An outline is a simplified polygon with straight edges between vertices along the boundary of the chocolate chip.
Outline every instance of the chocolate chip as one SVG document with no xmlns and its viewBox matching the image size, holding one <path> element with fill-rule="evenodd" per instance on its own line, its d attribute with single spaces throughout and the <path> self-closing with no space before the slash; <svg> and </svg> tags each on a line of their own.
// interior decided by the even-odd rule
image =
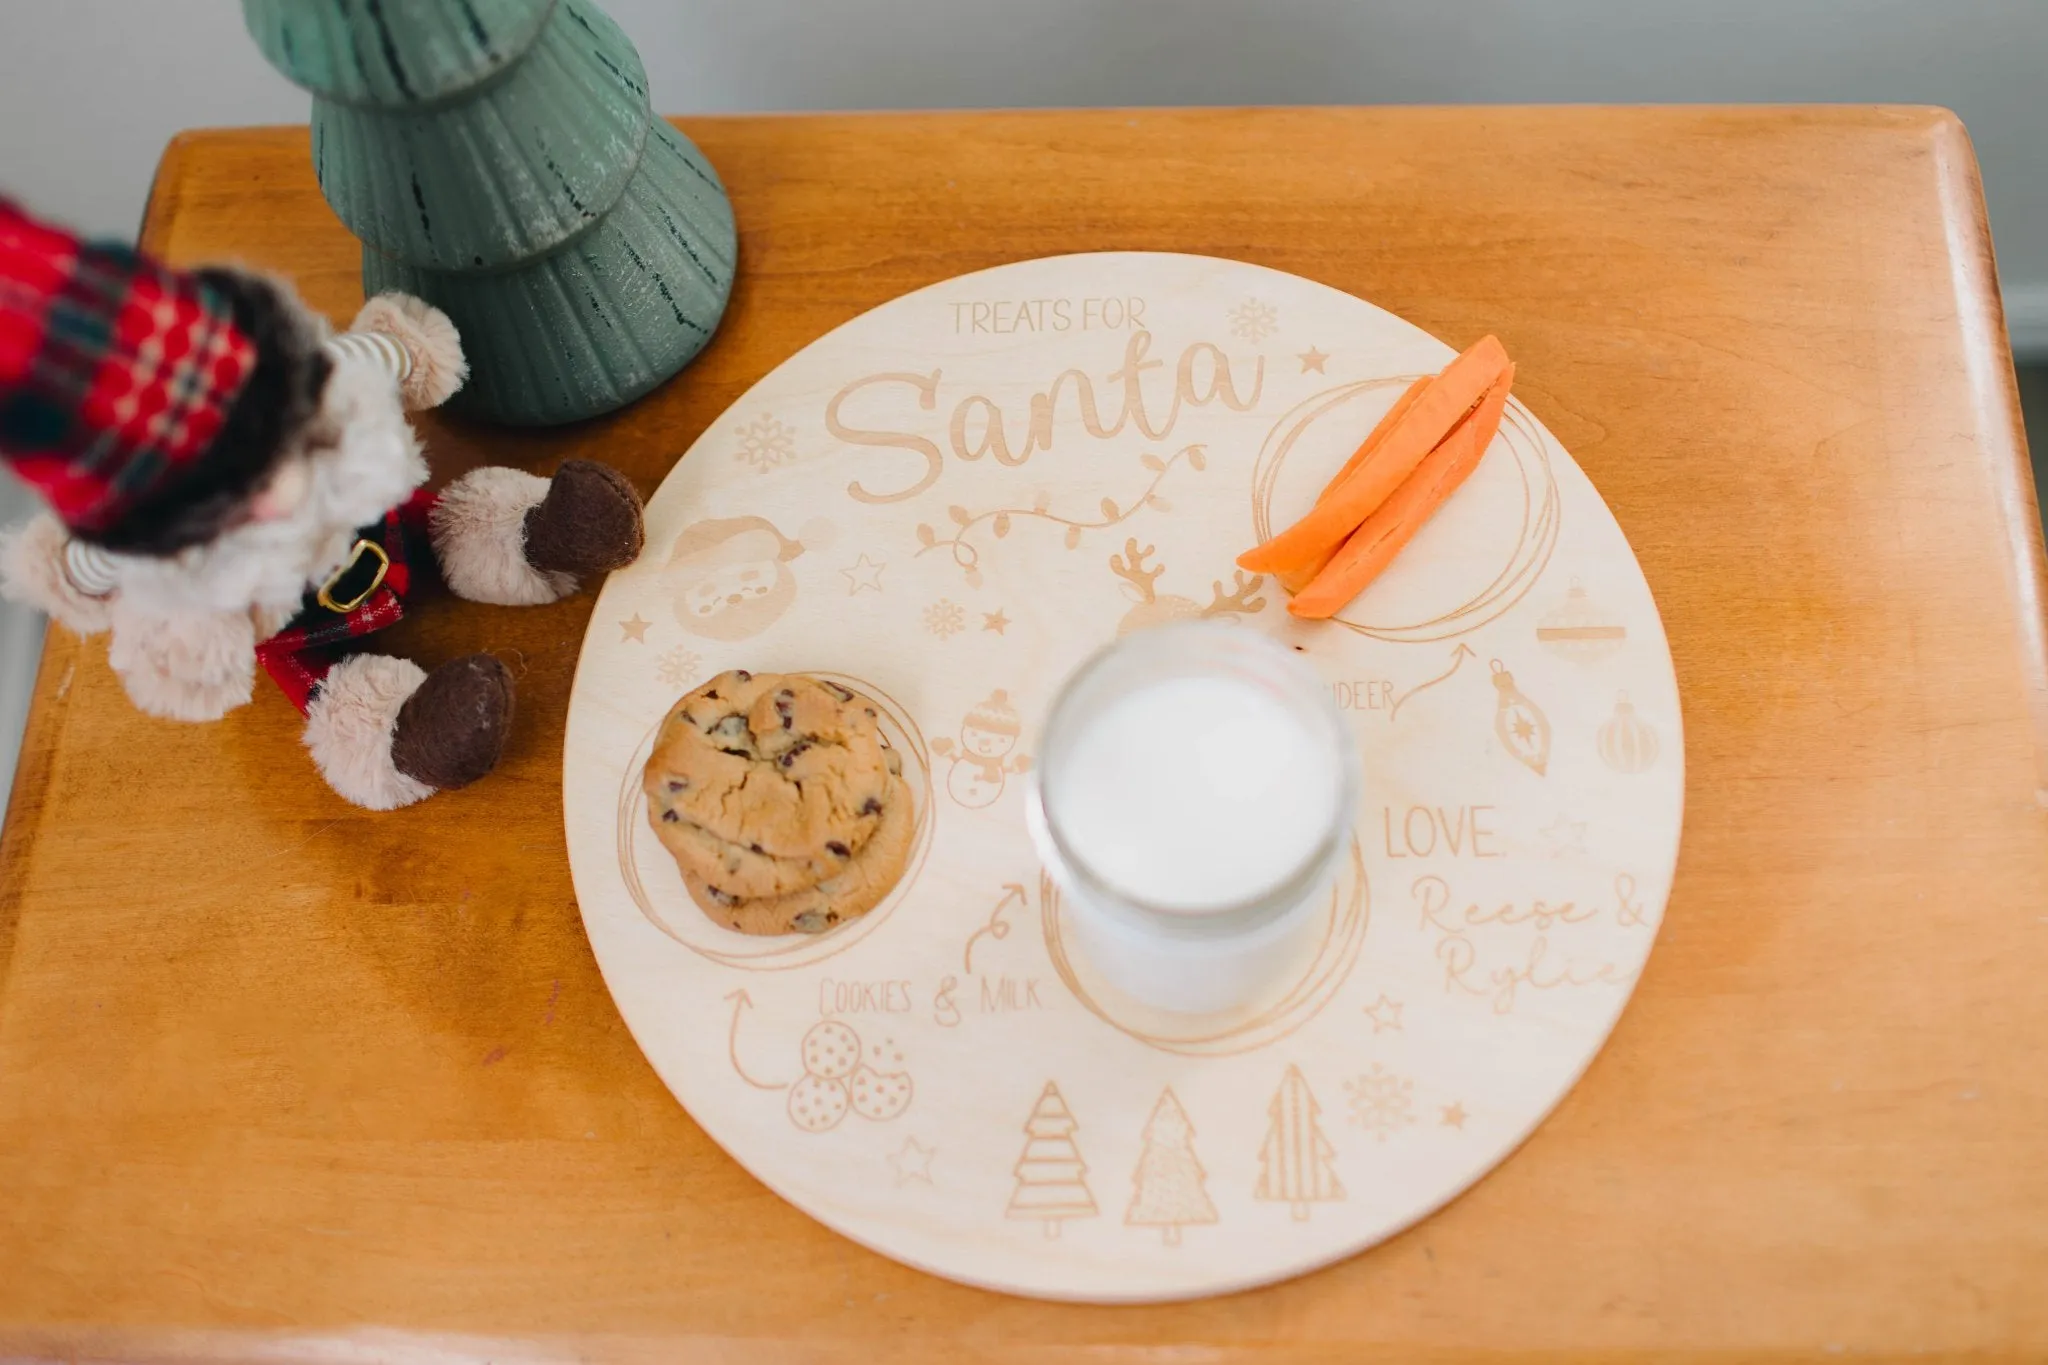
<svg viewBox="0 0 2048 1365">
<path fill-rule="evenodd" d="M 703 697 L 708 700 L 718 700 L 720 695 L 715 689 L 704 692 Z"/>
<path fill-rule="evenodd" d="M 867 707 L 863 709 L 869 718 L 877 718 L 877 711 L 872 707 Z"/>
<path fill-rule="evenodd" d="M 827 842 L 825 846 L 828 852 L 842 859 L 850 857 L 850 850 L 845 843 L 836 840 Z"/>
<path fill-rule="evenodd" d="M 753 757 L 750 742 L 750 735 L 745 718 L 741 716 L 726 716 L 710 729 L 707 735 L 720 743 L 721 751 L 745 757 Z"/>
<path fill-rule="evenodd" d="M 661 818 L 664 822 L 671 823 L 677 823 L 681 820 L 679 815 L 674 809 L 667 809 L 662 811 Z"/>
<path fill-rule="evenodd" d="M 679 793 L 688 789 L 689 783 L 687 778 L 671 778 L 666 783 L 667 790 L 671 793 Z"/>
<path fill-rule="evenodd" d="M 851 691 L 835 683 L 825 680 L 820 680 L 822 686 L 832 694 L 835 698 L 843 703 L 851 701 L 854 695 Z"/>
<path fill-rule="evenodd" d="M 793 728 L 793 709 L 788 701 L 778 699 L 775 705 L 776 711 L 781 720 L 782 728 L 786 731 Z"/>
<path fill-rule="evenodd" d="M 706 892 L 715 903 L 725 907 L 730 907 L 736 904 L 738 898 L 731 895 L 716 887 L 707 885 Z"/>
<path fill-rule="evenodd" d="M 810 740 L 801 740 L 780 758 L 779 762 L 781 767 L 785 769 L 791 768 L 796 758 L 806 751 L 811 745 Z"/>
<path fill-rule="evenodd" d="M 757 855 L 765 856 L 765 851 L 762 845 L 758 843 L 752 843 L 749 846 L 751 852 Z"/>
<path fill-rule="evenodd" d="M 791 921 L 791 927 L 797 932 L 809 934 L 819 933 L 836 922 L 836 915 L 813 910 L 798 915 Z"/>
<path fill-rule="evenodd" d="M 878 815 L 882 812 L 882 806 L 878 798 L 870 797 L 863 803 L 860 814 L 869 816 Z"/>
<path fill-rule="evenodd" d="M 743 670 L 736 670 L 735 675 L 740 682 L 744 682 L 751 681 L 753 676 L 749 671 Z"/>
</svg>

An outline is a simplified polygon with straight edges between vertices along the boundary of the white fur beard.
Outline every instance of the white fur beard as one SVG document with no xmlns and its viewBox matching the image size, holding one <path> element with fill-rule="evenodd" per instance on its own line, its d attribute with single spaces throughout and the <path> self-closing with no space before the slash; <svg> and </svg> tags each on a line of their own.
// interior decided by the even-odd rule
<svg viewBox="0 0 2048 1365">
<path fill-rule="evenodd" d="M 287 438 L 284 458 L 305 458 L 310 476 L 307 493 L 297 509 L 275 520 L 243 522 L 211 541 L 165 557 L 114 556 L 119 592 L 132 610 L 156 614 L 251 611 L 267 621 L 280 623 L 295 614 L 305 593 L 345 561 L 358 529 L 379 519 L 426 481 L 428 467 L 389 377 L 366 366 L 337 365 L 323 392 L 321 408 L 302 431 Z"/>
</svg>

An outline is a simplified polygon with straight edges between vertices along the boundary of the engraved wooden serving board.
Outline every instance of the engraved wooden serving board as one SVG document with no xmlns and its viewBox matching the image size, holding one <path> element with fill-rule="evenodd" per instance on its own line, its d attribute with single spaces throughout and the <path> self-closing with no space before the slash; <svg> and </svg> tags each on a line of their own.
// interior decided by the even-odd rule
<svg viewBox="0 0 2048 1365">
<path fill-rule="evenodd" d="M 1313 282 L 1239 262 L 1121 252 L 1029 260 L 904 295 L 820 338 L 763 379 L 699 439 L 649 504 L 647 553 L 604 588 L 578 666 L 564 751 L 568 847 L 587 932 L 622 1015 L 664 1081 L 710 1134 L 772 1189 L 846 1236 L 930 1272 L 1002 1290 L 1071 1300 L 1142 1301 L 1227 1292 L 1296 1274 L 1372 1245 L 1441 1206 L 1510 1153 L 1580 1076 L 1616 1020 L 1654 940 L 1676 859 L 1684 782 L 1678 696 L 1660 617 L 1625 537 L 1572 458 L 1518 401 L 1480 468 L 1381 580 L 1331 623 L 1292 621 L 1276 584 L 1239 574 L 1233 556 L 1296 517 L 1412 377 L 1441 368 L 1453 349 L 1373 306 Z M 1354 843 L 1302 968 L 1225 1018 L 1161 1015 L 1115 995 L 1079 954 L 1026 835 L 1022 792 L 1049 697 L 1074 665 L 1118 635 L 1187 616 L 1227 621 L 1295 645 L 1320 668 L 1356 733 L 1365 786 Z M 879 701 L 918 801 L 918 837 L 902 884 L 866 918 L 817 938 L 747 939 L 703 917 L 648 827 L 638 779 L 659 720 L 682 691 L 734 667 L 829 674 Z"/>
</svg>

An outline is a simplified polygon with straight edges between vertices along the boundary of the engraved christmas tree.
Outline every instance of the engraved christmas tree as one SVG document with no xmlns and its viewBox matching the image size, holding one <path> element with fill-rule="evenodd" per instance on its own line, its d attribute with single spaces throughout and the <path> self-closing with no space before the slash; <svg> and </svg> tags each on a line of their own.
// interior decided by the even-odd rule
<svg viewBox="0 0 2048 1365">
<path fill-rule="evenodd" d="M 1028 1139 L 1013 1170 L 1016 1182 L 1006 1213 L 1010 1219 L 1042 1219 L 1046 1238 L 1057 1238 L 1066 1219 L 1096 1216 L 1098 1209 L 1085 1180 L 1086 1166 L 1072 1137 L 1079 1127 L 1055 1084 L 1048 1081 L 1024 1127 Z"/>
<path fill-rule="evenodd" d="M 245 0 L 245 25 L 270 64 L 313 95 L 312 148 L 315 172 L 330 207 L 361 243 L 364 292 L 403 290 L 440 306 L 458 325 L 473 374 L 453 405 L 496 420 L 522 424 L 563 423 L 611 410 L 647 392 L 694 357 L 717 327 L 731 284 L 737 249 L 732 211 L 719 180 L 697 148 L 651 111 L 645 71 L 631 41 L 588 0 Z"/>
<path fill-rule="evenodd" d="M 1335 1152 L 1318 1125 L 1320 1109 L 1299 1069 L 1290 1064 L 1269 1108 L 1270 1125 L 1259 1155 L 1260 1172 L 1254 1196 L 1260 1200 L 1289 1203 L 1294 1220 L 1307 1220 L 1312 1202 L 1342 1200 L 1346 1194 L 1331 1165 Z"/>
<path fill-rule="evenodd" d="M 1164 1245 L 1179 1245 L 1183 1225 L 1216 1223 L 1218 1214 L 1205 1188 L 1205 1172 L 1192 1148 L 1194 1129 L 1170 1086 L 1163 1090 L 1142 1133 L 1143 1148 L 1133 1176 L 1134 1196 L 1125 1217 L 1126 1225 L 1159 1227 Z"/>
</svg>

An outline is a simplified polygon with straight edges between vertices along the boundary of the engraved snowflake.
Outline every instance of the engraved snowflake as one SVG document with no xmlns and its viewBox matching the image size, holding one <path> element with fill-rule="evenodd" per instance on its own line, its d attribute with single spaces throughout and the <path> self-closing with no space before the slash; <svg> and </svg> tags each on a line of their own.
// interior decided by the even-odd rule
<svg viewBox="0 0 2048 1365">
<path fill-rule="evenodd" d="M 963 631 L 965 623 L 964 608 L 948 599 L 940 599 L 926 608 L 922 617 L 925 627 L 941 640 Z"/>
<path fill-rule="evenodd" d="M 1254 343 L 1260 342 L 1277 331 L 1277 309 L 1271 304 L 1259 299 L 1247 298 L 1229 313 L 1232 333 Z"/>
<path fill-rule="evenodd" d="M 696 681 L 703 664 L 700 656 L 684 647 L 678 646 L 661 655 L 657 661 L 657 677 L 660 682 L 669 687 L 681 687 Z"/>
<path fill-rule="evenodd" d="M 1351 1122 L 1383 1141 L 1391 1132 L 1415 1122 L 1412 1099 L 1413 1081 L 1386 1072 L 1381 1064 L 1374 1063 L 1369 1073 L 1352 1078 L 1346 1082 Z"/>
<path fill-rule="evenodd" d="M 735 456 L 738 461 L 749 464 L 759 473 L 790 462 L 796 458 L 794 429 L 770 415 L 762 415 L 738 429 L 740 440 Z"/>
</svg>

